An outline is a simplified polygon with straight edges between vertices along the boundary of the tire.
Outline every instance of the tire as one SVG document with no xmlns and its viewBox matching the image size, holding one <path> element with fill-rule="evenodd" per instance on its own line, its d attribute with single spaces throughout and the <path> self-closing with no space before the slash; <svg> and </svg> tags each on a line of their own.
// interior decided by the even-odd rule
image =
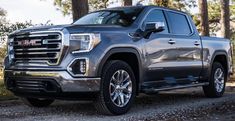
<svg viewBox="0 0 235 121">
<path fill-rule="evenodd" d="M 113 60 L 106 63 L 102 71 L 101 82 L 101 88 L 99 93 L 94 103 L 96 108 L 99 113 L 106 115 L 120 115 L 125 113 L 128 112 L 132 105 L 134 101 L 136 94 L 136 82 L 134 74 L 131 68 L 126 62 L 118 60 Z M 129 74 L 129 79 L 128 77 Z"/>
<path fill-rule="evenodd" d="M 226 72 L 224 68 L 221 63 L 217 62 L 214 62 L 212 67 L 209 83 L 209 85 L 205 86 L 203 86 L 203 90 L 205 95 L 208 97 L 213 98 L 217 98 L 223 96 L 225 89 L 227 79 Z"/>
<path fill-rule="evenodd" d="M 25 104 L 31 107 L 46 107 L 53 103 L 55 101 L 52 99 L 44 99 L 30 98 L 21 98 L 21 99 L 24 103 Z"/>
</svg>

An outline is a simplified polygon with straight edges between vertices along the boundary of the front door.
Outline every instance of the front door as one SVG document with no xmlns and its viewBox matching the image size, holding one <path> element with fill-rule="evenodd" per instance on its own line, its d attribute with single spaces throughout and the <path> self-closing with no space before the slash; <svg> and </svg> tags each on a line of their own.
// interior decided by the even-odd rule
<svg viewBox="0 0 235 121">
<path fill-rule="evenodd" d="M 164 12 L 162 10 L 154 9 L 148 14 L 144 22 L 144 24 L 148 22 L 164 22 L 165 24 L 164 31 L 155 33 L 152 33 L 148 39 L 145 39 L 145 44 L 144 48 L 146 52 L 147 67 L 147 72 L 145 78 L 146 82 L 154 84 L 164 86 L 162 85 L 167 85 L 167 83 L 175 83 L 177 78 L 177 71 L 175 70 L 175 66 L 178 62 L 177 61 L 177 54 L 176 54 L 178 50 L 176 46 L 176 44 L 172 39 L 169 33 L 169 29 L 168 25 L 166 21 Z M 168 80 L 168 82 L 165 81 Z"/>
</svg>

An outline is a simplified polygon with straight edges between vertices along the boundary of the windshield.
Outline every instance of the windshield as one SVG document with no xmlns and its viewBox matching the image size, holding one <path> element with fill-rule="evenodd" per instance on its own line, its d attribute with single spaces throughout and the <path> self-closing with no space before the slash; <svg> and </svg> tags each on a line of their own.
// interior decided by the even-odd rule
<svg viewBox="0 0 235 121">
<path fill-rule="evenodd" d="M 91 13 L 86 15 L 75 22 L 74 24 L 81 25 L 118 25 L 126 27 L 131 25 L 136 19 L 142 10 L 142 8 L 123 8 L 121 9 L 117 9 L 105 10 L 94 12 Z"/>
</svg>

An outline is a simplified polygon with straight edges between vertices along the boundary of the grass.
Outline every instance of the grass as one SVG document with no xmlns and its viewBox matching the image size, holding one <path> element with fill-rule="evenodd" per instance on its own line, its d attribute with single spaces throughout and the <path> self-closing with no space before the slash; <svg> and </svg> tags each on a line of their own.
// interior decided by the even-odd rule
<svg viewBox="0 0 235 121">
<path fill-rule="evenodd" d="M 3 100 L 15 99 L 14 95 L 9 91 L 7 90 L 4 84 L 3 79 L 3 72 L 1 68 L 0 71 L 0 101 Z"/>
</svg>

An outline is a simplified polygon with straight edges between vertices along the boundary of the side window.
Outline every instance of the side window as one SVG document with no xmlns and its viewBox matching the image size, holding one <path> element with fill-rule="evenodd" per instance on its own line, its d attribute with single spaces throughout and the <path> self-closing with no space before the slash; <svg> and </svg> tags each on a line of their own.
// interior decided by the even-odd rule
<svg viewBox="0 0 235 121">
<path fill-rule="evenodd" d="M 147 16 L 144 21 L 143 27 L 147 22 L 164 22 L 165 25 L 164 30 L 165 31 L 160 32 L 158 32 L 163 34 L 170 33 L 168 31 L 168 27 L 166 22 L 165 17 L 162 10 L 152 10 Z"/>
<path fill-rule="evenodd" d="M 171 33 L 176 34 L 184 35 L 188 35 L 193 31 L 191 31 L 187 17 L 185 15 L 172 12 L 168 12 L 169 21 L 171 26 Z"/>
</svg>

